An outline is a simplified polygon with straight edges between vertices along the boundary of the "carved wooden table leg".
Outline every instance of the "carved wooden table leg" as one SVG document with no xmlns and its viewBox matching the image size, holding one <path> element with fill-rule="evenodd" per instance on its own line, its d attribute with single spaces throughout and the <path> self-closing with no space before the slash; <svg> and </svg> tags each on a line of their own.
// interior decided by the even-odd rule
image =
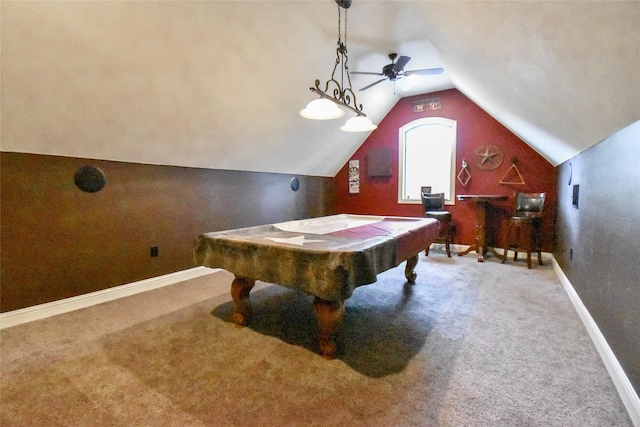
<svg viewBox="0 0 640 427">
<path fill-rule="evenodd" d="M 319 332 L 320 352 L 323 358 L 328 359 L 335 359 L 337 351 L 337 346 L 334 339 L 335 334 L 336 334 L 343 319 L 344 311 L 344 301 L 328 301 L 315 297 L 313 304 L 314 311 L 318 322 Z"/>
<path fill-rule="evenodd" d="M 231 295 L 233 300 L 236 305 L 236 309 L 232 316 L 234 323 L 238 326 L 245 326 L 251 317 L 253 311 L 251 305 L 250 306 L 249 293 L 255 284 L 255 280 L 236 276 L 231 285 Z"/>
<path fill-rule="evenodd" d="M 419 258 L 417 254 L 416 256 L 409 258 L 406 262 L 405 272 L 405 276 L 410 283 L 414 283 L 416 278 L 417 278 L 417 274 L 414 270 L 418 263 Z"/>
<path fill-rule="evenodd" d="M 478 262 L 484 262 L 484 254 L 487 252 L 486 239 L 487 209 L 488 203 L 484 201 L 477 202 L 476 217 L 476 232 L 475 243 L 464 251 L 458 253 L 459 257 L 469 253 L 474 249 L 478 255 Z M 500 257 L 497 253 L 496 256 Z"/>
</svg>

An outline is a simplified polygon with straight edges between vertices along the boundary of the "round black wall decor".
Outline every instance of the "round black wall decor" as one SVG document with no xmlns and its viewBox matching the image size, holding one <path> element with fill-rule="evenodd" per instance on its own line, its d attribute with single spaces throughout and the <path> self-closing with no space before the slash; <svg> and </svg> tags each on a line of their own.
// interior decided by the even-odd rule
<svg viewBox="0 0 640 427">
<path fill-rule="evenodd" d="M 292 191 L 297 191 L 299 188 L 299 182 L 298 178 L 295 177 L 291 179 L 291 183 L 290 183 Z"/>
<path fill-rule="evenodd" d="M 98 168 L 90 166 L 83 166 L 76 171 L 74 178 L 75 185 L 81 190 L 85 192 L 92 193 L 99 191 L 106 185 L 106 178 L 103 172 Z"/>
</svg>

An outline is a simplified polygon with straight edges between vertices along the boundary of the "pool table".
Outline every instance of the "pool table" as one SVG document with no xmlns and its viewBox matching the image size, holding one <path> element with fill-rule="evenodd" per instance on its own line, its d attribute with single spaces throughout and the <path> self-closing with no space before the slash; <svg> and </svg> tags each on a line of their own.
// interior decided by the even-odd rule
<svg viewBox="0 0 640 427">
<path fill-rule="evenodd" d="M 236 306 L 232 321 L 241 326 L 247 325 L 252 313 L 249 294 L 256 280 L 277 284 L 302 291 L 315 297 L 313 306 L 319 327 L 320 352 L 325 359 L 335 359 L 337 350 L 334 337 L 342 321 L 345 302 L 357 287 L 375 282 L 377 274 L 397 266 L 406 260 L 405 277 L 412 284 L 416 278 L 415 267 L 418 261 L 418 254 L 432 243 L 439 233 L 439 223 L 436 219 L 401 217 L 357 215 L 342 214 L 224 231 L 205 233 L 198 237 L 194 249 L 196 264 L 212 268 L 220 268 L 233 273 L 235 277 L 231 285 L 231 295 Z"/>
</svg>

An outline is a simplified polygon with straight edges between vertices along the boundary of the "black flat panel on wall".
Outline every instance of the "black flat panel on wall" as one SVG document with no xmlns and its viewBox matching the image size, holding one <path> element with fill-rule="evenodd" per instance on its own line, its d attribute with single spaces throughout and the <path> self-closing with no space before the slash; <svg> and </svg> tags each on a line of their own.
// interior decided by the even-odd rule
<svg viewBox="0 0 640 427">
<path fill-rule="evenodd" d="M 391 150 L 384 147 L 374 148 L 370 149 L 367 155 L 367 173 L 369 177 L 386 176 L 391 176 Z"/>
</svg>

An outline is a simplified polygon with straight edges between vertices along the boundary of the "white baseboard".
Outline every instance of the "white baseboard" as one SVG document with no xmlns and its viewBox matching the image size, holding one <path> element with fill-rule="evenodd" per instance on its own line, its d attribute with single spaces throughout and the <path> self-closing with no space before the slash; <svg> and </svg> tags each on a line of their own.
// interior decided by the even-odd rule
<svg viewBox="0 0 640 427">
<path fill-rule="evenodd" d="M 560 267 L 555 258 L 552 258 L 553 267 L 563 286 L 586 328 L 599 353 L 602 360 L 606 367 L 629 414 L 634 426 L 640 427 L 640 399 L 631 384 L 625 373 L 601 332 L 568 279 Z"/>
<path fill-rule="evenodd" d="M 211 269 L 203 267 L 196 267 L 190 269 L 148 279 L 70 298 L 12 311 L 0 314 L 0 329 L 2 329 L 72 311 L 144 292 L 216 272 L 220 269 Z"/>
</svg>

